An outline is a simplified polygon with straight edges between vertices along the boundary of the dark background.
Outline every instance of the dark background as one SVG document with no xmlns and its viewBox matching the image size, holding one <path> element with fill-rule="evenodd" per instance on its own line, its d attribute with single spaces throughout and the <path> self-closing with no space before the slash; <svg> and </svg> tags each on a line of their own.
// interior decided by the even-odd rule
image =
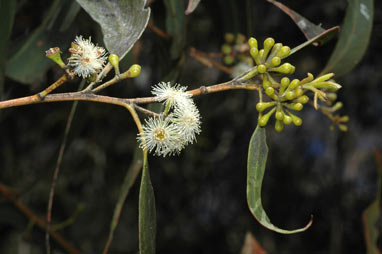
<svg viewBox="0 0 382 254">
<path fill-rule="evenodd" d="M 308 106 L 299 114 L 304 122 L 301 127 L 287 126 L 280 135 L 269 125 L 267 129 L 267 142 L 270 150 L 262 191 L 263 205 L 272 222 L 279 227 L 293 229 L 303 226 L 314 214 L 314 224 L 306 232 L 293 235 L 281 235 L 263 228 L 252 216 L 246 204 L 246 163 L 249 140 L 257 122 L 256 93 L 249 91 L 231 91 L 197 97 L 195 101 L 202 115 L 202 132 L 197 138 L 197 143 L 188 147 L 178 156 L 166 158 L 149 156 L 150 170 L 156 198 L 158 226 L 157 253 L 240 253 L 246 231 L 250 231 L 269 253 L 366 253 L 361 215 L 364 209 L 376 199 L 377 175 L 373 149 L 382 150 L 382 118 L 381 57 L 382 21 L 379 1 L 375 1 L 374 25 L 369 47 L 362 61 L 349 73 L 336 80 L 344 87 L 337 93 L 344 104 L 341 114 L 350 116 L 349 132 L 329 131 L 330 121 L 324 116 Z M 56 191 L 53 210 L 53 222 L 61 222 L 71 216 L 80 205 L 83 209 L 74 222 L 60 232 L 85 253 L 100 253 L 105 243 L 113 210 L 124 175 L 131 162 L 136 144 L 136 131 L 133 121 L 125 109 L 103 104 L 80 102 L 72 125 Z M 141 48 L 137 63 L 143 66 L 140 79 L 124 81 L 105 90 L 104 94 L 121 97 L 141 97 L 150 95 L 150 86 L 162 80 L 175 80 L 191 89 L 226 81 L 231 78 L 217 69 L 205 67 L 188 55 L 187 50 L 191 46 L 205 52 L 218 52 L 224 41 L 224 33 L 233 32 L 256 37 L 260 42 L 270 36 L 279 42 L 294 48 L 306 39 L 290 18 L 274 6 L 265 1 L 203 0 L 193 14 L 186 17 L 184 63 L 176 70 L 178 59 L 171 59 L 170 52 L 171 43 L 147 29 L 139 42 Z M 0 111 L 0 182 L 14 188 L 22 201 L 38 215 L 44 218 L 48 199 L 49 188 L 71 103 L 62 103 L 34 105 L 7 109 Z M 6 200 L 0 199 L 0 253 L 44 253 L 44 232 L 36 227 L 28 228 L 28 219 Z M 135 183 L 128 197 L 109 253 L 138 253 L 137 212 L 139 185 Z M 346 1 L 284 1 L 288 6 L 326 29 L 341 24 L 346 10 Z M 40 24 L 51 1 L 20 1 L 9 46 L 11 55 L 13 46 L 26 37 Z M 296 66 L 295 77 L 303 78 L 308 71 L 317 75 L 325 65 L 335 45 L 335 39 L 322 47 L 309 46 L 287 60 Z M 63 72 L 55 65 L 28 86 L 6 78 L 2 100 L 30 95 L 40 91 L 56 80 Z M 92 40 L 102 45 L 102 35 L 98 26 L 82 9 L 71 26 L 71 33 L 92 36 Z M 166 7 L 158 0 L 151 3 L 152 23 L 165 31 Z M 58 92 L 74 91 L 78 89 L 79 78 L 61 87 Z M 56 45 L 53 39 L 45 44 L 41 52 Z M 66 253 L 61 248 L 52 241 L 56 253 Z M 129 56 L 124 63 L 127 67 L 134 57 Z M 66 51 L 67 45 L 61 48 Z"/>
</svg>

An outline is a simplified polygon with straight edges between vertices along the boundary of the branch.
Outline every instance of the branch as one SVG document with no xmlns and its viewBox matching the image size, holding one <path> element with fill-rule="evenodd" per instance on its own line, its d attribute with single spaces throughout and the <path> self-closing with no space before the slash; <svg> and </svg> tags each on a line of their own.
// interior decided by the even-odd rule
<svg viewBox="0 0 382 254">
<path fill-rule="evenodd" d="M 19 199 L 9 190 L 9 188 L 2 184 L 0 184 L 0 192 L 3 194 L 4 198 L 10 201 L 23 213 L 28 217 L 30 221 L 36 224 L 43 230 L 47 230 L 52 237 L 54 239 L 66 250 L 70 253 L 73 254 L 80 254 L 81 252 L 69 242 L 59 233 L 57 232 L 53 229 L 51 227 L 47 228 L 45 220 L 41 218 L 36 215 Z"/>
</svg>

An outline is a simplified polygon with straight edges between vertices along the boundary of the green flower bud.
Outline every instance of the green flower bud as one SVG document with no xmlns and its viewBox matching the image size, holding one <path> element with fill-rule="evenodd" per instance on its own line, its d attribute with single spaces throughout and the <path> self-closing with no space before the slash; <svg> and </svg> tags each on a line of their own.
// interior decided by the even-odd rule
<svg viewBox="0 0 382 254">
<path fill-rule="evenodd" d="M 110 54 L 108 58 L 108 60 L 112 65 L 114 68 L 116 74 L 118 75 L 120 74 L 119 67 L 119 59 L 118 55 L 114 54 Z"/>
<path fill-rule="evenodd" d="M 327 93 L 327 98 L 330 99 L 328 100 L 332 102 L 336 101 L 337 97 L 337 94 L 335 93 Z"/>
<path fill-rule="evenodd" d="M 294 100 L 292 99 L 296 98 L 296 94 L 295 91 L 289 91 L 285 94 L 285 98 L 288 100 Z"/>
<path fill-rule="evenodd" d="M 260 63 L 263 63 L 263 60 L 262 60 L 264 53 L 264 49 L 260 49 L 262 50 L 259 50 L 259 55 Z"/>
<path fill-rule="evenodd" d="M 292 122 L 293 122 L 295 126 L 299 126 L 302 125 L 302 119 L 295 115 L 289 112 L 288 112 L 291 118 L 292 118 Z"/>
<path fill-rule="evenodd" d="M 293 110 L 297 111 L 301 111 L 303 107 L 304 106 L 300 103 L 299 102 L 295 103 L 291 103 L 286 105 L 287 107 Z"/>
<path fill-rule="evenodd" d="M 61 52 L 59 47 L 54 47 L 56 48 L 51 48 L 44 53 L 46 53 L 46 57 L 50 59 L 60 66 L 62 68 L 64 68 L 66 66 L 62 60 L 61 57 Z"/>
<path fill-rule="evenodd" d="M 262 74 L 263 73 L 265 73 L 267 69 L 265 65 L 261 64 L 257 66 L 258 72 Z"/>
<path fill-rule="evenodd" d="M 349 120 L 349 116 L 345 115 L 345 116 L 340 117 L 339 121 L 342 122 L 348 122 Z"/>
<path fill-rule="evenodd" d="M 231 44 L 234 40 L 234 36 L 235 38 L 234 34 L 230 33 L 226 33 L 224 36 L 224 38 L 226 42 Z"/>
<path fill-rule="evenodd" d="M 266 126 L 272 114 L 275 112 L 276 108 L 275 106 L 274 108 L 264 115 L 260 117 L 258 122 L 259 126 L 263 127 Z"/>
<path fill-rule="evenodd" d="M 288 86 L 290 83 L 290 81 L 288 77 L 283 77 L 280 82 L 281 87 L 285 87 L 284 88 L 288 87 Z"/>
<path fill-rule="evenodd" d="M 277 56 L 281 58 L 282 59 L 287 57 L 288 55 L 289 57 L 290 52 L 290 48 L 287 46 L 283 46 L 278 53 Z"/>
<path fill-rule="evenodd" d="M 340 130 L 344 132 L 348 131 L 348 127 L 347 126 L 343 124 L 339 124 L 338 126 Z"/>
<path fill-rule="evenodd" d="M 293 90 L 297 88 L 300 84 L 300 81 L 298 79 L 294 79 L 290 84 L 288 88 L 288 90 Z"/>
<path fill-rule="evenodd" d="M 230 54 L 232 51 L 232 47 L 228 44 L 223 44 L 221 48 L 221 51 L 225 54 Z"/>
<path fill-rule="evenodd" d="M 270 107 L 275 105 L 277 103 L 275 102 L 260 102 L 256 104 L 256 108 L 258 112 L 262 112 L 266 109 Z"/>
<path fill-rule="evenodd" d="M 255 61 L 257 65 L 261 64 L 260 62 L 259 53 L 258 49 L 253 47 L 252 49 L 251 47 L 250 53 L 253 58 Z"/>
<path fill-rule="evenodd" d="M 282 111 L 278 109 L 275 115 L 276 120 L 282 121 L 284 119 L 284 115 L 285 115 Z"/>
<path fill-rule="evenodd" d="M 121 78 L 134 78 L 140 75 L 141 70 L 141 66 L 137 64 L 132 65 L 126 72 L 125 72 L 121 74 Z"/>
<path fill-rule="evenodd" d="M 342 102 L 338 102 L 331 108 L 333 112 L 338 110 L 342 108 L 343 107 L 343 103 Z"/>
<path fill-rule="evenodd" d="M 230 55 L 228 55 L 223 58 L 223 62 L 228 65 L 230 65 L 234 62 L 234 58 Z"/>
<path fill-rule="evenodd" d="M 252 48 L 256 48 L 257 49 L 258 48 L 258 44 L 256 39 L 252 37 L 248 40 L 248 43 L 251 49 Z"/>
<path fill-rule="evenodd" d="M 298 87 L 295 89 L 296 95 L 296 97 L 300 97 L 304 94 L 304 90 L 300 87 Z"/>
<path fill-rule="evenodd" d="M 335 91 L 339 90 L 342 86 L 334 82 L 328 81 L 326 82 L 321 82 L 309 83 L 314 87 L 320 89 L 326 89 L 330 90 Z"/>
<path fill-rule="evenodd" d="M 282 47 L 282 44 L 281 43 L 278 43 L 274 44 L 274 45 L 267 59 L 266 63 L 270 63 L 274 57 L 276 57 L 278 53 Z"/>
<path fill-rule="evenodd" d="M 266 88 L 265 92 L 269 97 L 273 97 L 273 96 L 275 92 L 273 87 L 270 87 Z"/>
<path fill-rule="evenodd" d="M 263 81 L 263 87 L 265 91 L 267 88 L 272 86 L 271 82 L 267 80 L 264 78 Z"/>
<path fill-rule="evenodd" d="M 283 123 L 286 125 L 288 125 L 292 123 L 292 118 L 289 116 L 285 114 L 284 113 Z"/>
<path fill-rule="evenodd" d="M 87 79 L 91 84 L 91 82 L 95 82 L 97 78 L 97 74 L 95 73 L 91 74 L 90 77 L 89 75 Z"/>
<path fill-rule="evenodd" d="M 309 101 L 309 97 L 305 95 L 298 97 L 297 100 L 298 103 L 305 104 Z"/>
<path fill-rule="evenodd" d="M 326 74 L 317 78 L 311 82 L 314 83 L 326 81 L 330 79 L 334 76 L 334 73 L 330 73 Z"/>
<path fill-rule="evenodd" d="M 284 63 L 284 64 L 275 68 L 270 69 L 270 71 L 274 72 L 278 72 L 284 74 L 290 74 L 294 73 L 295 69 L 295 67 L 289 63 Z"/>
<path fill-rule="evenodd" d="M 267 58 L 268 54 L 274 45 L 275 44 L 275 40 L 274 39 L 269 37 L 270 38 L 265 39 L 264 42 L 264 52 L 261 57 L 261 61 L 264 62 L 265 62 L 266 58 Z"/>
<path fill-rule="evenodd" d="M 277 57 L 273 57 L 271 61 L 271 66 L 274 67 L 279 66 L 281 62 L 281 59 L 280 58 L 276 56 Z"/>
<path fill-rule="evenodd" d="M 283 129 L 284 127 L 284 125 L 282 120 L 277 120 L 275 124 L 275 130 L 280 133 Z"/>
</svg>

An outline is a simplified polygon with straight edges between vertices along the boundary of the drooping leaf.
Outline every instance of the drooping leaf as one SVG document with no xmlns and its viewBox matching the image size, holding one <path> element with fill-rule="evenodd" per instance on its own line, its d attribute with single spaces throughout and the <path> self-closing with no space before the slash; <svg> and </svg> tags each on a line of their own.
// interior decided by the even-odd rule
<svg viewBox="0 0 382 254">
<path fill-rule="evenodd" d="M 119 194 L 118 200 L 114 209 L 113 217 L 111 222 L 108 240 L 105 247 L 104 253 L 106 253 L 110 246 L 111 242 L 113 238 L 114 232 L 118 224 L 122 209 L 128 194 L 136 179 L 142 167 L 142 149 L 137 148 L 135 152 L 133 160 L 130 166 L 127 171 Z"/>
<path fill-rule="evenodd" d="M 173 39 L 172 40 L 171 48 L 170 50 L 171 54 L 171 58 L 174 59 L 178 58 L 181 54 L 185 44 L 185 39 L 186 31 L 185 26 L 184 1 L 174 0 L 164 0 L 165 5 L 166 9 L 166 29 L 167 33 L 171 35 Z"/>
<path fill-rule="evenodd" d="M 370 38 L 373 22 L 373 15 L 374 9 L 373 4 L 373 0 L 348 0 L 348 5 L 343 25 L 335 48 L 326 66 L 320 75 L 327 73 L 334 72 L 337 77 L 351 71 L 359 62 L 362 58 L 368 46 Z"/>
<path fill-rule="evenodd" d="M 3 92 L 4 70 L 4 64 L 6 60 L 6 55 L 8 43 L 8 39 L 10 36 L 12 30 L 14 19 L 14 18 L 16 11 L 16 1 L 0 0 L 0 16 L 2 17 L 2 21 L 0 23 L 0 34 L 2 35 L 2 39 L 0 41 L 0 96 L 1 96 Z"/>
<path fill-rule="evenodd" d="M 186 8 L 185 14 L 187 15 L 193 12 L 197 7 L 200 2 L 200 0 L 189 0 L 188 3 L 187 10 Z"/>
<path fill-rule="evenodd" d="M 382 211 L 381 203 L 382 189 L 382 165 L 381 154 L 375 149 L 375 156 L 377 164 L 378 181 L 377 182 L 378 185 L 377 198 L 373 203 L 366 208 L 362 214 L 362 218 L 364 229 L 364 233 L 367 251 L 367 254 L 381 253 L 382 251 L 378 246 L 378 240 L 382 238 L 382 229 L 381 225 Z"/>
<path fill-rule="evenodd" d="M 150 8 L 145 8 L 146 0 L 76 0 L 94 20 L 99 23 L 102 29 L 104 37 L 104 42 L 107 49 L 110 53 L 117 54 L 121 60 L 127 53 L 141 36 L 147 25 L 150 15 Z"/>
<path fill-rule="evenodd" d="M 284 234 L 291 234 L 301 232 L 306 230 L 310 227 L 312 223 L 312 218 L 309 222 L 305 227 L 294 230 L 287 230 L 279 228 L 272 224 L 265 211 L 264 211 L 261 199 L 261 191 L 262 183 L 264 175 L 268 152 L 268 148 L 266 142 L 266 137 L 265 128 L 257 126 L 250 140 L 249 148 L 248 153 L 247 176 L 247 202 L 250 210 L 253 215 L 260 224 L 269 229 L 276 232 Z"/>
<path fill-rule="evenodd" d="M 332 38 L 336 34 L 334 33 L 326 34 L 326 37 L 317 37 L 325 32 L 326 30 L 319 25 L 316 25 L 298 13 L 281 3 L 277 1 L 273 0 L 266 0 L 269 2 L 273 4 L 279 8 L 285 13 L 290 16 L 291 19 L 293 20 L 303 33 L 307 39 L 309 41 L 314 38 L 318 38 L 312 42 L 311 43 L 316 46 L 321 45 Z M 327 36 L 331 34 L 331 37 Z"/>
<path fill-rule="evenodd" d="M 139 228 L 139 248 L 140 254 L 155 254 L 156 242 L 156 219 L 155 200 L 153 188 L 151 183 L 148 165 L 147 153 L 145 150 L 143 153 L 143 166 L 141 182 L 139 198 L 139 216 L 138 220 Z"/>
<path fill-rule="evenodd" d="M 56 18 L 57 16 L 61 16 L 62 13 L 66 13 L 66 6 L 70 4 L 73 0 L 69 1 L 61 0 L 54 0 L 52 3 L 45 18 L 44 19 L 42 24 L 31 33 L 25 40 L 21 42 L 14 54 L 10 56 L 6 66 L 6 75 L 11 78 L 19 82 L 26 84 L 30 84 L 41 78 L 45 73 L 54 63 L 45 57 L 45 51 L 52 47 L 66 47 L 74 35 L 72 29 L 67 29 L 61 33 L 54 28 L 62 25 L 62 20 Z"/>
<path fill-rule="evenodd" d="M 291 50 L 290 55 L 294 54 L 295 53 L 305 47 L 316 42 L 322 41 L 326 41 L 331 38 L 338 32 L 340 28 L 339 26 L 336 26 L 326 30 L 322 33 L 303 43 L 295 47 Z"/>
</svg>

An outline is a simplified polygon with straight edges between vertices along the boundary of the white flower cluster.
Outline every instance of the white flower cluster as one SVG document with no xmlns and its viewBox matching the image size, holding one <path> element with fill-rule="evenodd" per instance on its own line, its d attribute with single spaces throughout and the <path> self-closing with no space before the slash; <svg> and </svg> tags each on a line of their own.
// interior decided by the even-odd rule
<svg viewBox="0 0 382 254">
<path fill-rule="evenodd" d="M 166 113 L 157 118 L 149 118 L 143 127 L 143 133 L 139 134 L 137 138 L 140 143 L 140 147 L 150 152 L 154 151 L 154 155 L 163 156 L 177 154 L 187 145 L 194 142 L 196 139 L 196 134 L 201 133 L 200 124 L 201 124 L 199 112 L 191 97 L 191 94 L 186 92 L 187 87 L 183 87 L 178 84 L 173 86 L 169 83 L 162 82 L 153 87 L 152 93 L 156 97 L 158 101 L 163 101 L 165 108 L 169 110 L 169 113 Z"/>
<path fill-rule="evenodd" d="M 91 36 L 89 39 L 85 39 L 81 36 L 77 36 L 75 40 L 72 44 L 72 46 L 69 50 L 71 57 L 67 60 L 69 60 L 68 65 L 72 66 L 72 71 L 77 75 L 83 78 L 86 78 L 93 74 L 98 73 L 102 70 L 107 59 L 106 55 L 107 53 L 105 49 L 101 47 L 94 45 L 91 41 Z"/>
</svg>

